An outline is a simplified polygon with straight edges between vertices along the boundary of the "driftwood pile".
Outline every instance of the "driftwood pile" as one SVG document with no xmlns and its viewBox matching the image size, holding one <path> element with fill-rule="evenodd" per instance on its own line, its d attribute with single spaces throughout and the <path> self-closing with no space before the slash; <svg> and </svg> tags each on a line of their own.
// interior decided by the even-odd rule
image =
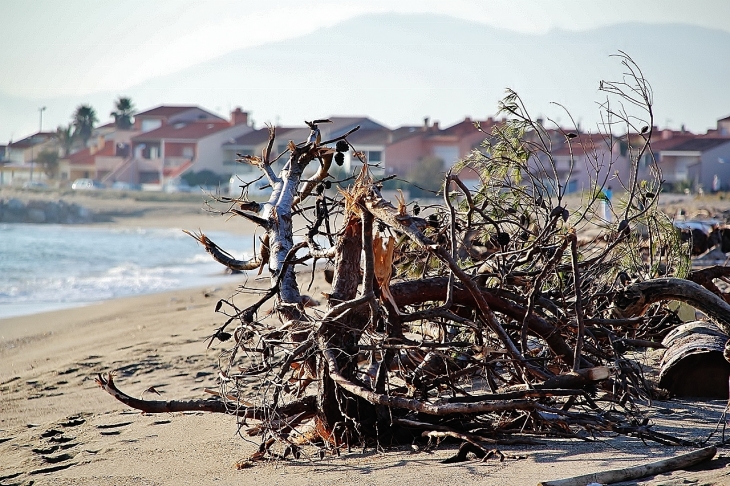
<svg viewBox="0 0 730 486">
<path fill-rule="evenodd" d="M 533 443 L 542 437 L 589 437 L 599 434 L 625 434 L 666 444 L 691 444 L 651 429 L 638 406 L 658 392 L 645 378 L 631 351 L 660 346 L 665 334 L 682 322 L 667 303 L 680 300 L 700 310 L 726 332 L 730 331 L 730 305 L 712 281 L 729 276 L 725 269 L 690 273 L 690 252 L 667 217 L 656 208 L 661 173 L 652 181 L 637 181 L 638 160 L 651 149 L 651 91 L 635 66 L 625 57 L 630 76 L 618 83 L 602 83 L 603 90 L 646 109 L 647 127 L 639 128 L 625 111 L 607 111 L 637 134 L 629 148 L 635 169 L 626 181 L 611 180 L 624 188 L 622 201 L 612 201 L 612 221 L 601 219 L 602 188 L 614 175 L 609 161 L 594 159 L 596 180 L 579 206 L 565 203 L 566 175 L 551 155 L 555 136 L 570 144 L 576 134 L 548 130 L 528 117 L 516 95 L 510 93 L 500 108 L 510 119 L 488 135 L 484 146 L 446 175 L 441 203 L 426 207 L 386 199 L 368 161 L 348 141 L 349 133 L 324 141 L 319 128 L 328 120 L 310 121 L 311 136 L 301 143 L 289 142 L 286 161 L 277 174 L 270 154 L 277 134 L 271 127 L 269 145 L 261 156 L 243 156 L 240 161 L 259 166 L 273 191 L 265 203 L 248 200 L 245 186 L 240 197 L 217 197 L 225 212 L 255 221 L 265 232 L 255 258 L 237 261 L 202 233 L 191 234 L 221 263 L 234 270 L 269 271 L 271 286 L 254 305 L 240 309 L 232 299 L 219 301 L 215 310 L 228 317 L 210 340 L 229 344 L 220 366 L 220 388 L 213 399 L 196 401 L 150 401 L 133 399 L 118 389 L 111 375 L 98 377 L 99 384 L 122 402 L 146 412 L 202 410 L 232 414 L 262 438 L 260 451 L 253 458 L 300 456 L 305 445 L 315 445 L 322 454 L 348 448 L 414 442 L 418 437 L 431 446 L 446 438 L 462 442 L 454 462 L 473 454 L 480 458 L 501 456 L 496 444 Z M 325 308 L 305 307 L 295 272 L 298 265 L 327 262 L 333 272 Z M 330 174 L 333 163 L 340 164 L 346 151 L 363 163 L 352 179 L 335 181 Z M 482 179 L 480 188 L 471 191 L 459 177 L 458 170 L 474 170 Z M 574 152 L 591 156 L 589 147 L 575 145 Z M 255 389 L 248 386 L 252 376 L 260 380 Z M 294 228 L 296 219 L 306 221 L 304 227 Z M 311 164 L 317 172 L 303 177 Z"/>
</svg>

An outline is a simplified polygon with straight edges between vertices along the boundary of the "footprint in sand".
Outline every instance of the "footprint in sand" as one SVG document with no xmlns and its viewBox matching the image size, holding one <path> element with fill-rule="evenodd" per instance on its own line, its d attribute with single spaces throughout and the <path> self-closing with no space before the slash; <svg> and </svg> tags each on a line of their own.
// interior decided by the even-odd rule
<svg viewBox="0 0 730 486">
<path fill-rule="evenodd" d="M 120 435 L 122 431 L 117 429 L 128 426 L 132 424 L 132 422 L 118 422 L 120 423 L 106 424 L 100 424 L 95 427 L 100 430 L 100 434 L 103 436 Z"/>
<path fill-rule="evenodd" d="M 41 445 L 30 450 L 43 461 L 43 466 L 29 471 L 29 475 L 47 474 L 68 468 L 76 464 L 73 460 L 76 456 L 78 452 L 76 448 L 80 445 L 76 441 L 76 437 L 68 433 L 87 422 L 79 415 L 68 417 L 62 421 L 58 422 L 55 427 L 50 428 L 40 433 Z"/>
</svg>

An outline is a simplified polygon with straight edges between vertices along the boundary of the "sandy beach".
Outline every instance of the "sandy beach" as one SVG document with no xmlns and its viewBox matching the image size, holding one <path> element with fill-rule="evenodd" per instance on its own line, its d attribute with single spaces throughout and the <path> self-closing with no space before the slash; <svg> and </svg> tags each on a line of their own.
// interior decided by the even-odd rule
<svg viewBox="0 0 730 486">
<path fill-rule="evenodd" d="M 254 468 L 238 470 L 233 465 L 258 449 L 257 439 L 238 436 L 235 418 L 219 414 L 191 413 L 148 415 L 129 409 L 98 388 L 94 381 L 96 374 L 116 370 L 118 387 L 136 397 L 164 399 L 207 398 L 203 388 L 216 388 L 217 360 L 222 347 L 206 349 L 206 339 L 225 318 L 213 312 L 216 300 L 232 296 L 241 284 L 264 286 L 269 282 L 238 274 L 223 285 L 119 299 L 83 307 L 0 320 L 0 484 L 78 485 L 281 484 L 398 484 L 528 485 L 547 480 L 650 462 L 688 452 L 688 448 L 668 447 L 629 438 L 604 437 L 595 442 L 550 439 L 538 446 L 499 446 L 509 458 L 445 465 L 440 462 L 454 453 L 455 445 L 444 444 L 432 453 L 414 453 L 410 447 L 381 451 L 360 450 L 339 456 L 257 464 Z M 251 236 L 253 227 L 239 218 L 234 221 L 202 212 L 200 202 L 182 201 L 170 203 L 102 200 L 89 196 L 78 196 L 79 204 L 92 205 L 107 212 L 109 220 L 97 224 L 213 230 Z M 688 439 L 704 439 L 716 428 L 726 403 L 715 401 L 699 403 L 672 401 L 654 402 L 647 412 L 658 430 Z M 717 458 L 703 468 L 676 472 L 626 484 L 730 484 L 730 454 L 721 449 Z M 316 298 L 328 288 L 319 275 L 309 293 Z M 255 296 L 242 294 L 235 297 L 239 306 Z M 300 276 L 308 282 L 310 274 Z"/>
</svg>

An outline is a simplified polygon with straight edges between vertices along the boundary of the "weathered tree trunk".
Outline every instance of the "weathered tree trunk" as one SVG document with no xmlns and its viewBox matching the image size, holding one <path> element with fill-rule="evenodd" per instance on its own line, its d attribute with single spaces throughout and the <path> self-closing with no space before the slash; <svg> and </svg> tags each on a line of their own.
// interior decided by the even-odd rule
<svg viewBox="0 0 730 486">
<path fill-rule="evenodd" d="M 301 300 L 293 265 L 285 265 L 286 258 L 293 246 L 292 206 L 297 195 L 297 190 L 304 169 L 308 161 L 300 161 L 302 155 L 300 151 L 294 150 L 285 168 L 280 172 L 281 178 L 274 179 L 272 195 L 264 207 L 263 216 L 268 222 L 268 230 L 270 254 L 269 259 L 270 276 L 273 287 L 278 283 L 280 302 L 286 306 L 298 306 Z M 289 309 L 290 313 L 296 313 Z"/>
<path fill-rule="evenodd" d="M 661 278 L 634 284 L 616 295 L 614 314 L 621 318 L 638 316 L 643 315 L 651 304 L 661 301 L 674 300 L 681 301 L 693 306 L 711 318 L 726 334 L 730 335 L 730 305 L 715 294 L 698 284 L 688 280 L 676 278 Z"/>
<path fill-rule="evenodd" d="M 349 213 L 342 232 L 336 243 L 335 268 L 332 290 L 329 300 L 330 310 L 343 302 L 351 301 L 357 297 L 357 289 L 360 282 L 360 269 L 362 249 L 362 220 L 357 214 Z M 357 307 L 348 310 L 344 316 L 338 319 L 324 321 L 319 331 L 319 343 L 321 350 L 333 350 L 341 374 L 349 380 L 353 379 L 356 366 L 352 359 L 357 352 L 356 345 L 360 334 L 355 331 L 362 326 L 361 309 L 365 307 L 365 301 Z M 343 413 L 353 401 L 343 399 L 343 392 L 335 383 L 329 374 L 329 367 L 325 359 L 320 355 L 318 366 L 318 374 L 321 379 L 318 395 L 318 406 L 325 429 L 342 435 L 348 425 L 347 420 Z M 344 430 L 336 430 L 339 423 Z"/>
</svg>

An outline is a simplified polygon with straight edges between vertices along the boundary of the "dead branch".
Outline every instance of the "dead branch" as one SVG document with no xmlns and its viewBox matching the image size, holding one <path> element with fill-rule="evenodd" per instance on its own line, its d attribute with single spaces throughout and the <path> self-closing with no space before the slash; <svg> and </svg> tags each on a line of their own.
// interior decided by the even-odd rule
<svg viewBox="0 0 730 486">
<path fill-rule="evenodd" d="M 713 458 L 717 452 L 716 447 L 711 446 L 671 458 L 642 465 L 577 476 L 558 480 L 540 482 L 538 486 L 583 486 L 587 484 L 610 484 L 638 479 L 680 469 L 684 469 Z"/>
<path fill-rule="evenodd" d="M 218 262 L 230 269 L 240 271 L 257 269 L 262 264 L 262 260 L 256 257 L 246 260 L 238 260 L 234 258 L 228 253 L 223 250 L 205 235 L 201 232 L 197 234 L 186 230 L 182 230 L 187 234 L 203 245 L 208 253 Z"/>
<path fill-rule="evenodd" d="M 144 400 L 135 398 L 123 392 L 117 388 L 113 380 L 113 373 L 108 373 L 106 377 L 99 373 L 95 380 L 96 384 L 116 399 L 128 406 L 146 413 L 168 413 L 194 411 L 200 411 L 229 414 L 252 419 L 266 420 L 274 411 L 267 411 L 256 407 L 242 406 L 238 403 L 233 401 L 205 400 L 172 400 L 168 401 L 156 400 Z M 306 397 L 300 401 L 291 403 L 275 411 L 279 415 L 293 415 L 298 413 L 315 411 L 315 402 L 313 397 Z"/>
<path fill-rule="evenodd" d="M 622 318 L 634 317 L 644 315 L 650 305 L 660 301 L 677 300 L 690 304 L 710 317 L 726 334 L 730 335 L 730 304 L 697 283 L 688 280 L 675 278 L 661 278 L 643 282 L 639 282 L 617 293 L 615 301 L 615 310 L 617 315 Z"/>
</svg>

